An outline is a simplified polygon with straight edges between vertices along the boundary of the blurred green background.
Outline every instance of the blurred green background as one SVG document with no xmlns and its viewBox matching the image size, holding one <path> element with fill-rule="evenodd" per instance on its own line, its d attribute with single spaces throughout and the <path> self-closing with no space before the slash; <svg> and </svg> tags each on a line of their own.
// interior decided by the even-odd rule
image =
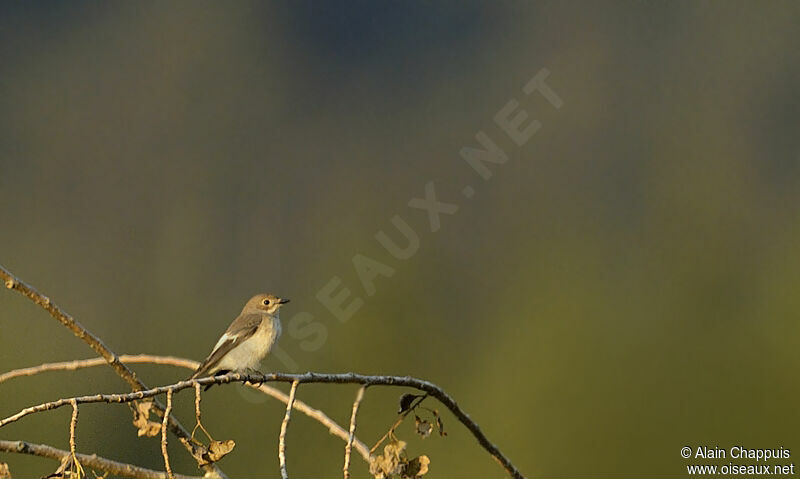
<svg viewBox="0 0 800 479">
<path fill-rule="evenodd" d="M 202 359 L 251 294 L 267 290 L 293 299 L 283 312 L 282 360 L 269 359 L 263 369 L 415 375 L 443 385 L 526 475 L 535 478 L 618 477 L 686 477 L 681 446 L 788 448 L 800 455 L 798 397 L 800 282 L 800 95 L 800 8 L 796 2 L 673 2 L 666 3 L 490 2 L 440 3 L 2 2 L 0 20 L 0 263 L 48 295 L 119 353 L 150 353 Z M 277 440 L 284 405 L 236 387 L 213 388 L 204 396 L 205 423 L 218 439 L 234 438 L 238 448 L 219 465 L 232 477 L 278 477 Z M 0 371 L 93 355 L 88 347 L 19 294 L 0 290 Z M 125 406 L 82 406 L 77 449 L 158 469 L 163 468 L 157 439 L 137 439 Z M 399 430 L 412 453 L 431 456 L 431 477 L 504 477 L 503 471 L 449 414 L 444 414 L 447 438 L 416 439 L 409 424 Z M 128 390 L 108 367 L 13 380 L 0 385 L 0 415 L 7 416 L 28 405 L 71 395 Z M 288 433 L 288 464 L 291 477 L 335 477 L 341 474 L 343 443 L 314 422 L 296 413 Z M 69 410 L 63 409 L 26 418 L 0 430 L 1 439 L 22 439 L 67 448 Z M 368 389 L 357 433 L 372 445 L 392 423 L 400 390 Z M 483 182 L 458 154 L 482 129 L 510 154 Z M 543 126 L 525 146 L 518 147 L 494 125 L 493 116 L 512 98 Z M 347 422 L 355 387 L 308 385 L 297 395 L 341 422 Z M 315 296 L 334 276 L 365 304 L 348 322 L 338 321 Z M 419 235 L 419 252 L 407 261 L 394 260 L 374 238 L 379 229 L 403 243 L 389 220 L 398 213 Z M 460 205 L 456 215 L 441 215 L 442 229 L 431 234 L 426 212 L 406 206 L 433 180 L 439 200 Z M 358 253 L 394 268 L 393 276 L 375 278 L 375 295 L 367 295 L 351 264 Z M 56 467 L 51 460 L 3 454 L 15 478 L 44 476 Z M 520 89 L 542 67 L 564 104 L 558 111 L 537 94 L 525 96 Z M 189 371 L 137 365 L 134 370 L 151 386 L 182 379 Z M 299 313 L 310 313 L 320 335 L 311 346 L 285 327 Z M 198 472 L 181 447 L 172 444 L 175 471 Z M 178 416 L 193 425 L 191 393 L 176 398 Z M 354 456 L 353 477 L 369 477 L 364 462 Z M 461 196 L 465 184 L 477 191 L 471 200 Z"/>
</svg>

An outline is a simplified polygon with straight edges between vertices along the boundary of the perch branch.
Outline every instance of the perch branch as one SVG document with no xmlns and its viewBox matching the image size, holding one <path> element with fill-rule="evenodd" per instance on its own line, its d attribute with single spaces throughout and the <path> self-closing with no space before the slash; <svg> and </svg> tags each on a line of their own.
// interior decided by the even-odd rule
<svg viewBox="0 0 800 479">
<path fill-rule="evenodd" d="M 285 415 L 282 422 L 279 438 L 279 454 L 280 470 L 282 479 L 289 479 L 288 476 L 286 464 L 285 449 L 285 438 L 288 428 L 291 413 L 295 399 L 296 391 L 300 381 L 295 380 L 292 383 L 287 404 Z"/>
<path fill-rule="evenodd" d="M 343 471 L 343 475 L 344 479 L 349 479 L 350 476 L 349 471 L 352 445 L 355 434 L 357 413 L 361 402 L 364 396 L 365 390 L 367 386 L 363 385 L 359 389 L 353 404 L 349 429 L 349 435 L 347 443 L 345 447 L 345 451 Z"/>
<path fill-rule="evenodd" d="M 43 364 L 38 366 L 14 370 L 0 375 L 0 383 L 6 380 L 24 376 L 30 376 L 44 372 L 55 371 L 71 371 L 83 368 L 94 367 L 108 364 L 101 358 L 92 358 L 90 359 L 69 361 Z M 120 360 L 124 363 L 144 363 L 175 366 L 195 371 L 200 363 L 190 359 L 168 356 L 161 356 L 141 354 L 137 355 L 119 355 Z M 315 420 L 327 428 L 329 432 L 345 441 L 349 439 L 348 432 L 324 413 L 297 399 L 294 404 L 294 408 Z M 276 388 L 266 385 L 246 385 L 274 398 L 286 404 L 289 396 Z M 367 463 L 371 459 L 368 447 L 357 438 L 354 438 L 353 445 Z"/>
<path fill-rule="evenodd" d="M 94 455 L 78 454 L 75 455 L 83 465 L 92 469 L 105 471 L 117 476 L 122 476 L 137 479 L 169 479 L 164 472 L 157 471 L 119 462 Z M 0 440 L 0 452 L 25 454 L 48 458 L 60 461 L 67 457 L 71 456 L 71 452 L 49 446 L 20 441 Z M 176 474 L 174 479 L 202 479 L 201 477 Z"/>
<path fill-rule="evenodd" d="M 0 265 L 0 277 L 4 282 L 7 288 L 18 292 L 47 311 L 52 316 L 73 332 L 74 335 L 85 342 L 109 364 L 119 376 L 129 384 L 134 392 L 149 389 L 146 385 L 136 377 L 135 373 L 120 361 L 119 357 L 104 344 L 100 338 L 94 335 L 48 298 L 29 285 L 24 282 Z M 174 418 L 168 415 L 169 428 L 180 440 L 188 452 L 192 454 L 192 447 L 188 431 Z M 214 463 L 202 466 L 198 458 L 198 465 L 213 476 L 226 477 L 222 471 Z M 158 401 L 154 401 L 154 409 L 158 415 L 163 415 L 164 408 Z"/>
<path fill-rule="evenodd" d="M 194 387 L 194 382 L 204 385 L 215 384 L 225 384 L 233 382 L 284 382 L 352 384 L 410 387 L 422 391 L 435 398 L 452 412 L 457 419 L 469 430 L 483 448 L 515 479 L 523 479 L 523 475 L 511 462 L 485 435 L 480 428 L 442 388 L 428 381 L 406 376 L 392 376 L 360 375 L 352 373 L 328 374 L 309 372 L 302 374 L 273 373 L 264 375 L 232 373 L 224 375 L 181 382 L 148 390 L 125 394 L 100 395 L 76 397 L 71 399 L 63 399 L 27 408 L 0 421 L 0 427 L 33 413 L 54 409 L 63 406 L 73 399 L 79 403 L 112 402 L 123 403 L 164 394 L 170 389 L 177 391 Z"/>
</svg>

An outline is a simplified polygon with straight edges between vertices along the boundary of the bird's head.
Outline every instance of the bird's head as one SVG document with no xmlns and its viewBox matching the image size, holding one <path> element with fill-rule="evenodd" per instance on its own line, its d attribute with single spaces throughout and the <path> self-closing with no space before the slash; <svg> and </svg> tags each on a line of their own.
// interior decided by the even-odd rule
<svg viewBox="0 0 800 479">
<path fill-rule="evenodd" d="M 281 298 L 272 294 L 264 294 L 266 293 L 253 296 L 246 304 L 243 311 L 258 312 L 265 312 L 268 314 L 272 315 L 276 314 L 281 306 L 289 302 L 291 300 Z"/>
</svg>

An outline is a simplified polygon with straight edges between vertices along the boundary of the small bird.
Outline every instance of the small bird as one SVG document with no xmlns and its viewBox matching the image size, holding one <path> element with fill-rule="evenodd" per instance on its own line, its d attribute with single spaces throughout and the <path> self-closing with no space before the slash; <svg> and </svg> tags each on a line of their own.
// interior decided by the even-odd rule
<svg viewBox="0 0 800 479">
<path fill-rule="evenodd" d="M 190 379 L 230 372 L 252 372 L 260 365 L 260 361 L 267 355 L 281 333 L 281 325 L 279 317 L 279 308 L 290 301 L 271 294 L 259 294 L 254 296 L 247 302 L 239 315 L 231 324 L 218 341 L 210 354 L 199 366 Z"/>
</svg>

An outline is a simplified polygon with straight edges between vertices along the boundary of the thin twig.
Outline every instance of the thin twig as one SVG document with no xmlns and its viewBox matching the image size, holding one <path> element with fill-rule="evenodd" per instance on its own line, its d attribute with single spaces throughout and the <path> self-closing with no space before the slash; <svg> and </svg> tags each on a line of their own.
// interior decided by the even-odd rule
<svg viewBox="0 0 800 479">
<path fill-rule="evenodd" d="M 82 464 L 89 468 L 104 471 L 117 476 L 122 476 L 137 479 L 168 479 L 166 473 L 108 459 L 93 454 L 89 455 L 77 453 L 76 456 Z M 55 448 L 50 446 L 19 441 L 0 440 L 0 452 L 25 454 L 52 459 L 59 461 L 71 456 L 71 452 Z M 204 479 L 200 477 L 176 474 L 174 479 Z"/>
<path fill-rule="evenodd" d="M 282 479 L 288 479 L 287 466 L 286 468 L 285 445 L 285 437 L 287 432 L 291 414 L 299 381 L 295 380 L 292 383 L 286 410 L 284 418 L 281 426 L 279 438 L 279 454 L 280 470 Z"/>
<path fill-rule="evenodd" d="M 6 380 L 24 376 L 30 376 L 44 372 L 57 371 L 70 371 L 84 368 L 100 366 L 107 364 L 102 358 L 93 358 L 89 359 L 52 363 L 46 363 L 38 366 L 14 370 L 0 375 L 0 383 Z M 139 354 L 137 355 L 119 355 L 120 360 L 124 363 L 132 364 L 137 363 L 144 363 L 175 366 L 192 370 L 196 370 L 200 363 L 193 360 L 179 357 Z M 330 433 L 338 437 L 344 441 L 348 441 L 348 432 L 323 412 L 310 406 L 301 400 L 295 399 L 294 409 L 299 411 L 315 420 L 327 428 Z M 286 404 L 289 396 L 276 388 L 265 384 L 260 385 L 246 384 L 248 386 L 274 398 Z M 369 462 L 370 454 L 367 445 L 355 437 L 353 444 L 365 462 Z"/>
<path fill-rule="evenodd" d="M 169 389 L 167 392 L 166 403 L 166 408 L 164 414 L 161 430 L 161 449 L 165 464 L 165 469 L 167 474 L 170 479 L 175 479 L 170 464 L 167 443 L 167 430 L 168 420 L 172 407 L 173 390 Z"/>
<path fill-rule="evenodd" d="M 197 383 L 194 384 L 195 394 L 195 409 L 196 421 L 200 424 L 201 408 L 200 406 L 201 402 L 201 386 Z"/>
<path fill-rule="evenodd" d="M 352 443 L 355 436 L 356 420 L 357 415 L 360 404 L 363 399 L 366 387 L 366 385 L 360 387 L 353 403 L 349 429 L 349 435 L 345 450 L 343 473 L 344 479 L 349 479 L 350 475 L 349 471 L 351 454 Z"/>
<path fill-rule="evenodd" d="M 72 414 L 70 424 L 70 434 L 69 441 L 70 451 L 73 456 L 75 456 L 76 450 L 76 429 L 78 414 L 78 406 L 77 402 L 73 399 L 70 403 L 72 407 Z"/>
<path fill-rule="evenodd" d="M 133 371 L 120 361 L 119 357 L 104 344 L 101 339 L 93 334 L 48 298 L 31 286 L 22 281 L 0 265 L 0 277 L 4 282 L 6 287 L 18 292 L 44 309 L 52 316 L 73 332 L 74 335 L 85 342 L 107 362 L 121 378 L 129 384 L 134 392 L 149 388 L 139 379 Z M 188 431 L 174 418 L 168 416 L 168 424 L 171 431 L 178 437 L 190 455 L 193 450 Z M 213 477 L 226 478 L 225 474 L 214 464 L 201 465 L 200 459 L 196 458 L 198 465 Z M 154 400 L 154 408 L 157 414 L 163 414 L 164 407 Z"/>
<path fill-rule="evenodd" d="M 410 412 L 416 408 L 428 395 L 426 394 L 418 397 L 414 400 L 410 406 L 403 411 L 401 411 L 396 420 L 386 433 L 382 436 L 370 450 L 371 455 L 388 437 L 393 435 L 396 428 L 400 426 Z"/>
<path fill-rule="evenodd" d="M 345 441 L 349 439 L 348 432 L 323 412 L 310 406 L 306 403 L 299 399 L 295 399 L 294 404 L 294 409 L 312 418 L 321 424 L 327 427 L 329 433 L 338 437 Z M 250 384 L 250 386 L 284 403 L 288 403 L 289 397 L 284 393 L 276 388 L 266 385 L 255 386 Z M 353 445 L 365 462 L 370 463 L 370 454 L 367 445 L 357 438 L 354 438 Z"/>
<path fill-rule="evenodd" d="M 201 387 L 199 383 L 195 383 L 195 410 L 196 424 L 192 431 L 191 436 L 194 440 L 194 436 L 197 429 L 200 428 L 209 440 L 214 441 L 207 429 L 203 425 L 201 419 Z"/>
<path fill-rule="evenodd" d="M 79 403 L 113 402 L 120 403 L 129 402 L 166 393 L 170 389 L 177 391 L 193 387 L 195 382 L 203 386 L 213 384 L 225 384 L 233 382 L 284 382 L 353 384 L 409 387 L 422 391 L 435 398 L 452 412 L 457 419 L 469 430 L 483 448 L 504 467 L 510 476 L 516 479 L 525 478 L 511 462 L 485 435 L 479 427 L 442 388 L 430 382 L 413 377 L 360 375 L 352 373 L 336 374 L 326 374 L 309 372 L 302 374 L 273 373 L 264 375 L 235 373 L 181 382 L 148 390 L 125 394 L 84 396 L 73 398 Z M 27 408 L 0 421 L 0 427 L 30 414 L 57 408 L 67 404 L 70 399 L 62 399 Z"/>
<path fill-rule="evenodd" d="M 76 470 L 78 477 L 82 477 L 84 473 L 82 466 L 76 454 L 76 431 L 78 415 L 78 403 L 73 399 L 71 402 L 72 410 L 69 433 L 70 434 L 69 441 L 70 451 L 72 459 L 73 468 Z"/>
</svg>

